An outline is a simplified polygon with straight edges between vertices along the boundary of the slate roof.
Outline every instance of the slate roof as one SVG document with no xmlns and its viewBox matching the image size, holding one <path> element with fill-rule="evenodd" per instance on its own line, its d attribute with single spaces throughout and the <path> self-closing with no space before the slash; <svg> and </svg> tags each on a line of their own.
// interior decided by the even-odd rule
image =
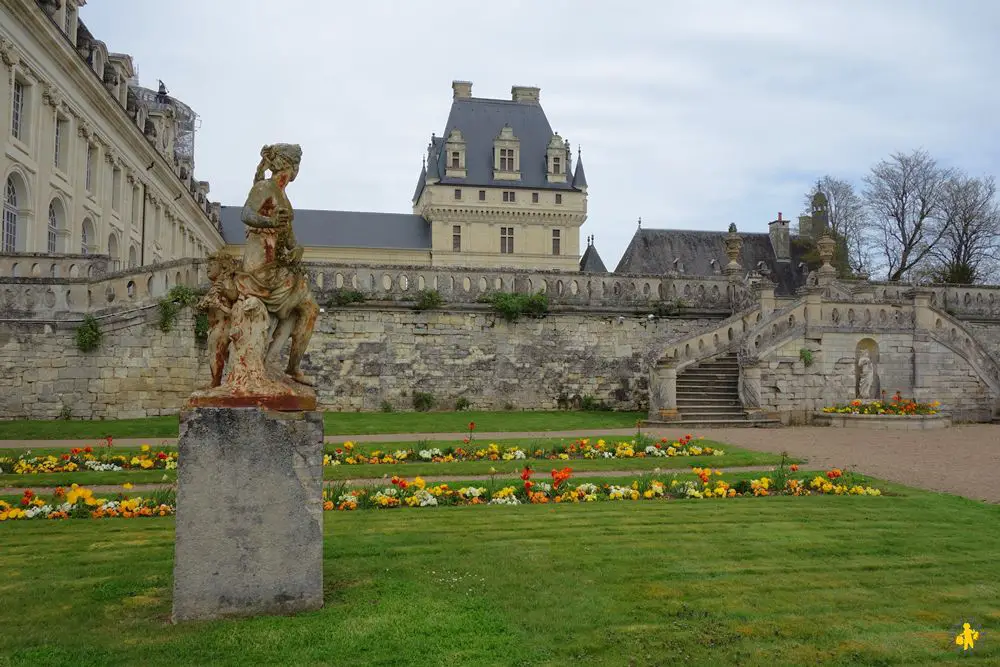
<svg viewBox="0 0 1000 667">
<path fill-rule="evenodd" d="M 429 224 L 421 215 L 327 210 L 295 209 L 294 230 L 297 242 L 302 246 L 317 247 L 340 247 L 431 250 L 431 233 Z M 245 242 L 246 227 L 241 220 L 242 206 L 221 206 L 221 216 L 223 236 L 227 243 L 238 245 Z"/>
<path fill-rule="evenodd" d="M 606 267 L 594 245 L 588 245 L 580 261 L 580 271 L 584 273 L 608 273 Z"/>
<path fill-rule="evenodd" d="M 662 274 L 683 268 L 683 275 L 701 276 L 721 275 L 728 261 L 725 251 L 726 232 L 660 229 L 638 229 L 616 268 L 614 273 L 629 274 Z M 803 244 L 795 242 L 795 236 L 790 244 L 791 262 L 777 262 L 768 233 L 740 233 L 743 240 L 740 262 L 746 272 L 757 268 L 760 262 L 770 271 L 769 276 L 775 283 L 776 294 L 789 295 L 805 284 L 807 273 L 798 268 L 803 261 Z"/>
<path fill-rule="evenodd" d="M 429 147 L 426 171 L 415 189 L 414 200 L 418 199 L 423 189 L 424 178 L 430 178 L 446 184 L 556 190 L 575 190 L 574 182 L 552 183 L 547 181 L 546 151 L 553 132 L 542 108 L 537 101 L 516 101 L 470 97 L 454 99 L 443 136 L 434 136 Z M 519 161 L 521 180 L 493 180 L 494 142 L 504 125 L 509 125 L 519 142 L 520 157 Z M 445 138 L 456 128 L 460 130 L 466 143 L 466 179 L 445 176 L 446 164 Z M 567 174 L 572 173 L 571 156 L 568 151 L 564 161 Z M 582 170 L 578 170 L 584 187 L 586 183 Z"/>
<path fill-rule="evenodd" d="M 572 181 L 572 186 L 577 189 L 582 189 L 587 187 L 587 181 L 582 162 L 582 155 L 578 155 L 578 158 L 576 167 Z"/>
</svg>

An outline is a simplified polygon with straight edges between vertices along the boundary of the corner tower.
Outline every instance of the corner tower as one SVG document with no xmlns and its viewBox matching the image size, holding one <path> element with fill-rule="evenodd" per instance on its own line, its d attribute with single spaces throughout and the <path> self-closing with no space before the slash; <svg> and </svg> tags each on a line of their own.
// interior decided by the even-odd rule
<svg viewBox="0 0 1000 667">
<path fill-rule="evenodd" d="M 453 81 L 453 104 L 442 136 L 432 135 L 413 199 L 413 212 L 424 217 L 431 226 L 434 265 L 578 270 L 580 258 L 579 229 L 586 219 L 587 187 L 581 164 L 573 171 L 570 143 L 552 129 L 540 104 L 540 88 L 514 85 L 510 100 L 473 97 L 471 82 Z"/>
</svg>

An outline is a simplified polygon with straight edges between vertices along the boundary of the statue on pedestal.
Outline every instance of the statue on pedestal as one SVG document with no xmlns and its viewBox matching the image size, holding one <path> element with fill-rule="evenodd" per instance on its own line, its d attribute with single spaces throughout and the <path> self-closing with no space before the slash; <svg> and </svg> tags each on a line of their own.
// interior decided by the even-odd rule
<svg viewBox="0 0 1000 667">
<path fill-rule="evenodd" d="M 310 290 L 306 273 L 301 263 L 303 248 L 297 245 L 292 226 L 294 213 L 284 189 L 298 174 L 302 151 L 297 144 L 274 144 L 263 147 L 252 187 L 242 212 L 242 220 L 247 227 L 243 258 L 231 266 L 218 256 L 214 257 L 208 273 L 213 283 L 202 304 L 209 314 L 209 336 L 212 358 L 212 384 L 208 389 L 194 392 L 188 405 L 229 407 L 258 406 L 284 410 L 313 410 L 316 404 L 314 381 L 301 371 L 300 364 L 311 337 L 319 310 Z M 291 340 L 287 364 L 283 372 L 276 369 L 284 344 Z M 221 376 L 228 356 L 230 370 L 224 381 Z"/>
</svg>

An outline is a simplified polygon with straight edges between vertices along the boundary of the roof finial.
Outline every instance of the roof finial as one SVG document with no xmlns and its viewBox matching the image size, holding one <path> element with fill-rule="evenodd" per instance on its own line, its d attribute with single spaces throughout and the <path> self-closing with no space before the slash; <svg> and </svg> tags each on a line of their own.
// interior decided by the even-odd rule
<svg viewBox="0 0 1000 667">
<path fill-rule="evenodd" d="M 638 221 L 638 228 L 641 229 L 642 221 L 641 216 L 639 216 Z"/>
</svg>

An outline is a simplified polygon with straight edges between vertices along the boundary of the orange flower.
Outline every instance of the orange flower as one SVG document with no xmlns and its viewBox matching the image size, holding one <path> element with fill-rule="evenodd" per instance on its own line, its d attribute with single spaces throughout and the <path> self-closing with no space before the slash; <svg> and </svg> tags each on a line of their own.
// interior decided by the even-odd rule
<svg viewBox="0 0 1000 667">
<path fill-rule="evenodd" d="M 551 470 L 551 474 L 553 481 L 553 488 L 556 489 L 571 476 L 571 468 L 566 467 L 561 470 L 557 470 L 555 469 Z"/>
<path fill-rule="evenodd" d="M 790 467 L 790 471 L 792 472 L 796 472 L 800 469 L 799 468 L 797 464 L 792 464 Z"/>
</svg>

